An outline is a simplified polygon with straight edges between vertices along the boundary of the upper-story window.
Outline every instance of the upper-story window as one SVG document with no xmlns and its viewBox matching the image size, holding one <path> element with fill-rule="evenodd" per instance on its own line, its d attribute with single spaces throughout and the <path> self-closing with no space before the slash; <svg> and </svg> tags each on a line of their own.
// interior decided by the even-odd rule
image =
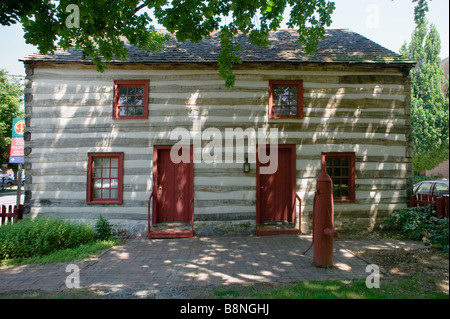
<svg viewBox="0 0 450 319">
<path fill-rule="evenodd" d="M 119 81 L 114 81 L 114 91 L 113 114 L 113 119 L 148 119 L 148 107 L 149 85 L 148 80 L 137 81 L 135 80 L 123 80 Z"/>
<path fill-rule="evenodd" d="M 269 82 L 269 118 L 275 119 L 280 118 L 303 118 L 303 81 L 299 80 L 287 81 L 288 80 L 282 81 L 273 80 Z"/>
</svg>

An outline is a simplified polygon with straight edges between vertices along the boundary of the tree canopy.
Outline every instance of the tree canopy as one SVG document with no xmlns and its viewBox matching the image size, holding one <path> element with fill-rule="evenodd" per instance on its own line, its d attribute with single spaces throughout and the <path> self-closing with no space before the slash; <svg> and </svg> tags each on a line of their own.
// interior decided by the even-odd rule
<svg viewBox="0 0 450 319">
<path fill-rule="evenodd" d="M 117 0 L 113 1 L 103 0 L 62 0 L 58 3 L 48 0 L 35 0 L 23 2 L 12 0 L 6 0 L 1 6 L 0 23 L 7 25 L 20 21 L 23 25 L 27 43 L 36 45 L 41 53 L 54 52 L 57 45 L 65 49 L 72 47 L 82 49 L 83 57 L 90 57 L 101 72 L 105 67 L 105 60 L 126 58 L 129 54 L 124 46 L 124 36 L 133 45 L 154 51 L 160 50 L 167 39 L 166 35 L 159 34 L 152 26 L 157 22 L 162 25 L 181 42 L 188 39 L 197 43 L 212 32 L 219 29 L 222 48 L 218 60 L 220 72 L 228 87 L 234 84 L 232 64 L 241 62 L 235 52 L 240 50 L 239 45 L 231 39 L 239 32 L 249 35 L 249 41 L 258 46 L 268 45 L 268 32 L 279 28 L 283 19 L 283 12 L 290 7 L 290 17 L 287 23 L 288 27 L 298 29 L 300 42 L 305 45 L 305 52 L 310 53 L 315 51 L 318 43 L 325 33 L 325 27 L 331 25 L 331 15 L 335 8 L 334 3 L 326 0 L 307 1 L 295 0 L 213 0 L 209 1 L 197 0 Z M 148 13 L 153 13 L 153 20 Z"/>
<path fill-rule="evenodd" d="M 20 118 L 23 113 L 20 109 L 22 101 L 23 91 L 22 87 L 18 81 L 8 78 L 8 73 L 4 70 L 0 68 L 0 164 L 8 163 L 9 155 L 8 149 L 11 142 L 12 130 L 12 120 L 15 118 Z"/>
<path fill-rule="evenodd" d="M 416 172 L 429 169 L 433 169 L 436 165 L 449 158 L 449 97 L 447 88 L 447 96 L 444 96 L 442 89 L 445 80 L 443 68 L 440 65 L 440 59 L 439 54 L 441 47 L 441 43 L 439 34 L 436 28 L 432 23 L 428 29 L 428 22 L 424 19 L 416 27 L 412 35 L 411 43 L 402 45 L 400 53 L 409 58 L 417 63 L 416 67 L 410 71 L 411 81 L 411 119 L 413 131 L 414 154 L 413 161 L 413 165 Z M 444 85 L 448 88 L 448 82 Z"/>
<path fill-rule="evenodd" d="M 241 62 L 236 52 L 240 50 L 239 44 L 233 41 L 233 37 L 239 33 L 248 34 L 252 44 L 259 46 L 269 45 L 268 36 L 270 31 L 278 29 L 283 21 L 283 15 L 285 11 L 289 13 L 287 27 L 298 30 L 300 44 L 305 45 L 305 53 L 310 54 L 315 52 L 320 39 L 324 38 L 325 30 L 331 23 L 331 16 L 335 9 L 335 3 L 327 0 L 215 0 L 206 1 L 200 0 L 61 0 L 57 2 L 50 0 L 29 0 L 25 1 L 3 0 L 0 4 L 0 24 L 7 25 L 19 22 L 23 25 L 26 42 L 37 46 L 41 53 L 54 52 L 57 46 L 67 49 L 71 47 L 81 49 L 84 58 L 91 58 L 99 71 L 103 71 L 106 66 L 105 62 L 113 58 L 120 59 L 128 57 L 128 52 L 124 45 L 124 37 L 132 45 L 155 52 L 162 49 L 168 36 L 156 32 L 153 26 L 158 23 L 175 35 L 180 42 L 187 40 L 198 42 L 214 31 L 220 31 L 221 50 L 218 60 L 219 69 L 227 87 L 234 86 L 233 64 Z M 415 20 L 421 20 L 428 9 L 427 0 L 412 0 L 415 5 Z"/>
</svg>

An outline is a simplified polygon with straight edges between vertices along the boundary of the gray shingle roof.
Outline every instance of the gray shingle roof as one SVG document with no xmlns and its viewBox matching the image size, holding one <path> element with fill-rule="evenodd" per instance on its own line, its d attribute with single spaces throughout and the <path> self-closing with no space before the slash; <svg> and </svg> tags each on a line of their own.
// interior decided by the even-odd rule
<svg viewBox="0 0 450 319">
<path fill-rule="evenodd" d="M 257 47 L 250 44 L 247 36 L 240 35 L 235 38 L 241 45 L 241 50 L 238 54 L 243 62 L 335 62 L 390 63 L 411 64 L 413 62 L 396 53 L 389 50 L 357 33 L 347 29 L 331 29 L 326 31 L 326 38 L 320 41 L 316 53 L 308 56 L 304 52 L 304 46 L 297 43 L 298 35 L 295 30 L 281 30 L 270 33 L 269 39 L 271 44 L 267 47 Z M 219 32 L 214 32 L 206 39 L 198 43 L 192 43 L 188 40 L 182 43 L 176 41 L 175 36 L 171 35 L 170 40 L 166 42 L 166 46 L 164 50 L 158 53 L 153 53 L 147 50 L 143 50 L 135 46 L 127 45 L 129 52 L 129 58 L 122 60 L 113 60 L 112 62 L 174 63 L 216 63 L 220 48 Z M 25 63 L 35 61 L 64 62 L 87 62 L 82 59 L 81 50 L 70 49 L 69 51 L 57 50 L 54 55 L 35 53 L 22 59 Z M 160 32 L 168 32 L 161 29 Z"/>
</svg>

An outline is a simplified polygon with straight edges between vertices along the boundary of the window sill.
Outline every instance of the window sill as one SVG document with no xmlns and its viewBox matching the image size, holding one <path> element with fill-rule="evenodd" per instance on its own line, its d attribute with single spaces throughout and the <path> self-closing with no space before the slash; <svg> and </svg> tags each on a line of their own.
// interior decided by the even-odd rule
<svg viewBox="0 0 450 319">
<path fill-rule="evenodd" d="M 86 201 L 86 204 L 89 205 L 97 205 L 114 204 L 123 204 L 123 201 L 121 200 L 98 200 L 92 201 L 92 200 L 90 201 Z"/>
<path fill-rule="evenodd" d="M 353 203 L 356 201 L 353 199 L 334 199 L 334 203 Z"/>
</svg>

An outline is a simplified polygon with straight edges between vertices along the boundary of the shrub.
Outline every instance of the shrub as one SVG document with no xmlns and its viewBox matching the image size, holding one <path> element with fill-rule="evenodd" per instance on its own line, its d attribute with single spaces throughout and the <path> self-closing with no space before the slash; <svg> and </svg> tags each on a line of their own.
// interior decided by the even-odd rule
<svg viewBox="0 0 450 319">
<path fill-rule="evenodd" d="M 95 228 L 95 238 L 101 240 L 107 240 L 112 239 L 115 233 L 110 223 L 100 215 L 99 219 L 96 223 Z"/>
<path fill-rule="evenodd" d="M 428 205 L 427 206 L 415 207 L 411 207 L 396 211 L 386 219 L 385 224 L 388 228 L 392 228 L 400 231 L 412 239 L 422 240 L 426 244 L 430 244 L 439 249 L 449 253 L 449 218 L 439 219 L 434 216 L 433 207 Z"/>
<path fill-rule="evenodd" d="M 94 231 L 92 225 L 80 223 L 65 221 L 61 219 L 47 218 L 35 218 L 34 220 L 28 219 L 21 220 L 14 224 L 5 225 L 0 227 L 0 259 L 32 257 L 33 256 L 45 255 L 57 250 L 76 247 L 94 240 Z"/>
</svg>

